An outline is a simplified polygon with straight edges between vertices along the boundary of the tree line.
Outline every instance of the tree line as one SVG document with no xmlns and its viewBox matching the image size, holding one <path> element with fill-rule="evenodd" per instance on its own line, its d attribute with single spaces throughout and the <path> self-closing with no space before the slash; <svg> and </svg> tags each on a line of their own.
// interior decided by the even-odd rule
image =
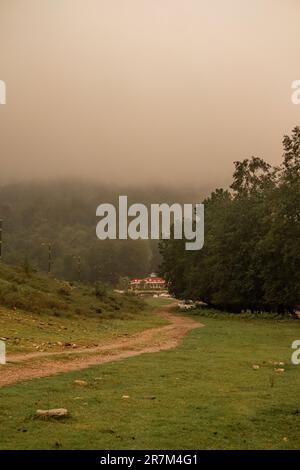
<svg viewBox="0 0 300 470">
<path fill-rule="evenodd" d="M 205 201 L 205 243 L 202 251 L 190 252 L 184 250 L 184 240 L 166 240 L 161 242 L 160 249 L 163 260 L 161 267 L 161 273 L 168 282 L 171 292 L 179 298 L 186 299 L 200 300 L 216 308 L 237 312 L 248 310 L 255 312 L 293 312 L 300 307 L 300 127 L 295 127 L 290 135 L 283 138 L 283 156 L 280 166 L 274 167 L 257 157 L 235 162 L 232 184 L 229 189 L 216 189 Z"/>
</svg>

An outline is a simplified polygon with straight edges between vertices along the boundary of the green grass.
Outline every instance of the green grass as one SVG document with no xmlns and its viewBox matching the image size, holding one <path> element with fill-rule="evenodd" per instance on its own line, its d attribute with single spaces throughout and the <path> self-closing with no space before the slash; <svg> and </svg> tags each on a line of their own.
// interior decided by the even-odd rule
<svg viewBox="0 0 300 470">
<path fill-rule="evenodd" d="M 155 308 L 163 307 L 171 304 L 174 303 L 174 299 L 166 298 L 155 298 L 151 296 L 150 296 L 146 298 L 147 305 L 150 307 Z"/>
<path fill-rule="evenodd" d="M 161 325 L 165 322 L 157 316 L 150 315 L 153 307 L 137 297 L 132 295 L 118 295 L 106 286 L 100 285 L 69 284 L 42 273 L 27 273 L 21 268 L 13 268 L 0 263 L 0 338 L 7 338 L 7 353 L 38 351 L 60 351 L 62 347 L 61 343 L 70 343 L 79 346 L 92 346 L 100 341 L 114 337 L 138 332 L 145 329 Z"/>
<path fill-rule="evenodd" d="M 135 312 L 130 312 L 123 311 L 121 316 L 116 314 L 113 318 L 107 318 L 96 315 L 77 315 L 66 317 L 51 317 L 47 314 L 32 314 L 0 308 L 0 337 L 7 338 L 6 345 L 8 354 L 15 353 L 24 353 L 37 351 L 42 352 L 52 352 L 61 351 L 65 344 L 74 344 L 79 347 L 92 347 L 100 342 L 104 340 L 108 340 L 125 335 L 133 334 L 143 330 L 161 325 L 165 323 L 159 316 L 152 316 L 150 308 L 137 308 Z"/>
<path fill-rule="evenodd" d="M 142 309 L 143 303 L 138 297 L 131 295 L 118 295 L 112 291 L 109 287 L 100 283 L 94 285 L 77 283 L 70 283 L 56 279 L 49 275 L 43 273 L 27 272 L 23 269 L 19 267 L 13 268 L 7 265 L 0 263 L 0 305 L 9 309 L 38 314 L 45 313 L 55 317 L 65 316 L 77 314 L 99 314 L 99 316 L 109 318 L 114 316 L 121 316 L 123 311 L 134 311 L 138 305 Z"/>
<path fill-rule="evenodd" d="M 177 349 L 154 354 L 149 354 L 58 376 L 36 380 L 0 389 L 0 449 L 237 449 L 300 449 L 300 366 L 293 366 L 290 361 L 292 341 L 300 338 L 300 322 L 290 320 L 282 321 L 259 319 L 227 318 L 223 315 L 215 318 L 194 317 L 205 323 L 205 328 L 192 331 Z M 34 418 L 37 408 L 67 407 L 71 414 L 69 419 L 41 421 Z M 284 361 L 286 372 L 280 375 L 274 371 L 274 362 Z M 78 387 L 73 383 L 75 379 L 88 380 L 88 387 Z M 259 364 L 260 370 L 253 370 L 252 364 Z M 131 398 L 123 399 L 124 394 Z"/>
</svg>

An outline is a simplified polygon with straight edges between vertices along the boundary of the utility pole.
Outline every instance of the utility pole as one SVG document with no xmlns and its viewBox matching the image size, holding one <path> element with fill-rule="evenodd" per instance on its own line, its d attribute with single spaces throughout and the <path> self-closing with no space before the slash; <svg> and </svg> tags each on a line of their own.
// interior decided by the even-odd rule
<svg viewBox="0 0 300 470">
<path fill-rule="evenodd" d="M 2 237 L 3 223 L 3 219 L 0 219 L 0 261 L 2 261 Z"/>
<path fill-rule="evenodd" d="M 49 243 L 42 243 L 41 246 L 45 246 L 48 247 L 48 274 L 52 273 L 51 272 L 52 262 L 52 245 L 49 241 Z"/>
<path fill-rule="evenodd" d="M 77 267 L 78 279 L 80 283 L 81 281 L 81 257 L 79 256 L 73 256 L 73 259 L 77 260 Z"/>
</svg>

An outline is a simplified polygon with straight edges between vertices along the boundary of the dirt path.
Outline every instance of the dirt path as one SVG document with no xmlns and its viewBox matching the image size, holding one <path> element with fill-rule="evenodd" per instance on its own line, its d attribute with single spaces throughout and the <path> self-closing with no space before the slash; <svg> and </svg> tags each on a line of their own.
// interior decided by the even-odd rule
<svg viewBox="0 0 300 470">
<path fill-rule="evenodd" d="M 178 345 L 187 332 L 196 328 L 202 327 L 203 325 L 187 317 L 172 314 L 170 311 L 174 306 L 174 304 L 156 311 L 155 313 L 168 321 L 168 325 L 156 328 L 148 329 L 140 333 L 104 343 L 100 346 L 87 349 L 77 349 L 73 351 L 67 351 L 52 353 L 44 353 L 40 352 L 34 353 L 12 355 L 8 357 L 8 365 L 0 367 L 0 387 L 30 379 L 49 376 L 59 373 L 83 369 L 90 366 L 119 360 L 147 353 L 152 353 L 174 348 Z"/>
</svg>

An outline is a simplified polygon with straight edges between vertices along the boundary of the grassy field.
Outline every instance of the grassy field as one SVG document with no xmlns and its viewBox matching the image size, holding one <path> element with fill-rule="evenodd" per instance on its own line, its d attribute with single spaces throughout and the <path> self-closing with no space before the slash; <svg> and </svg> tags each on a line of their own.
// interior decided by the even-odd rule
<svg viewBox="0 0 300 470">
<path fill-rule="evenodd" d="M 40 379 L 0 389 L 0 449 L 7 449 L 235 449 L 299 449 L 300 443 L 300 366 L 293 366 L 290 361 L 292 341 L 300 338 L 300 322 L 291 320 L 284 321 L 260 319 L 234 318 L 223 315 L 214 317 L 194 315 L 206 326 L 190 333 L 179 348 L 155 354 L 146 354 L 138 357 L 49 378 Z M 59 421 L 50 420 L 40 421 L 35 418 L 35 411 L 39 408 L 46 409 L 66 406 L 70 412 L 70 417 Z M 285 362 L 283 374 L 275 372 L 277 362 Z M 73 383 L 77 379 L 86 380 L 89 386 L 79 387 Z M 258 370 L 253 370 L 253 365 L 260 365 Z"/>
<path fill-rule="evenodd" d="M 128 295 L 118 295 L 107 287 L 100 284 L 94 286 L 79 284 L 70 284 L 53 278 L 45 274 L 28 272 L 21 268 L 12 268 L 0 263 L 0 338 L 6 339 L 8 353 L 25 353 L 33 351 L 45 352 L 52 351 L 61 351 L 65 344 L 88 347 L 94 345 L 105 339 L 134 333 L 151 327 L 158 326 L 164 323 L 158 316 L 151 315 L 152 307 L 135 297 Z"/>
</svg>

